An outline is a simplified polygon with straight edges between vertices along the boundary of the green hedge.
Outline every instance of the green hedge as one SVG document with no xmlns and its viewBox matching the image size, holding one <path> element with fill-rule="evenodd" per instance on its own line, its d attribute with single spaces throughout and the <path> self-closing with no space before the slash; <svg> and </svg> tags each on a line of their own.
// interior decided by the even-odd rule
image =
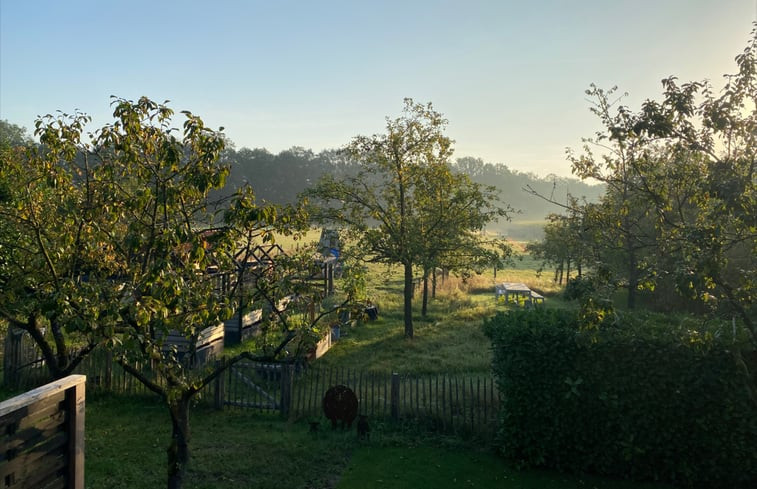
<svg viewBox="0 0 757 489">
<path fill-rule="evenodd" d="M 506 457 L 527 466 L 549 467 L 565 471 L 589 472 L 638 479 L 662 480 L 686 485 L 716 487 L 757 487 L 757 410 L 750 396 L 749 379 L 740 351 L 748 344 L 728 330 L 696 331 L 677 321 L 672 325 L 650 320 L 620 319 L 615 325 L 592 331 L 579 331 L 575 311 L 547 310 L 503 312 L 484 322 L 493 347 L 493 367 L 502 396 L 499 448 Z"/>
</svg>

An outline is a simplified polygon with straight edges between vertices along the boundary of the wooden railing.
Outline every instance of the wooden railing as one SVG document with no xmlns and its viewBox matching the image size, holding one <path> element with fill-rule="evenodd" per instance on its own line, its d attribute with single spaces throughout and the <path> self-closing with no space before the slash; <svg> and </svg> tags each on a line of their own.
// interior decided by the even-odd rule
<svg viewBox="0 0 757 489">
<path fill-rule="evenodd" d="M 29 488 L 50 489 L 55 488 L 84 489 L 84 451 L 85 375 L 73 375 L 56 381 L 0 403 L 0 484 L 7 488 Z"/>
</svg>

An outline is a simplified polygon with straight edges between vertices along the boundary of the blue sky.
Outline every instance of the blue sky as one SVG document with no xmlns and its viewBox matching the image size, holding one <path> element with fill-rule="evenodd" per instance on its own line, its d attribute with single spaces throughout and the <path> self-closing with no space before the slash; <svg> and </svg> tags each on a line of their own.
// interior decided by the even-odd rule
<svg viewBox="0 0 757 489">
<path fill-rule="evenodd" d="M 432 104 L 449 119 L 447 134 L 456 140 L 456 156 L 473 156 L 539 175 L 571 173 L 563 152 L 599 128 L 583 92 L 592 82 L 605 89 L 615 85 L 630 94 L 626 103 L 635 108 L 642 100 L 659 96 L 661 79 L 673 74 L 684 80 L 710 79 L 719 87 L 723 74 L 735 71 L 734 57 L 745 48 L 757 11 L 757 0 L 614 0 L 384 1 L 206 1 L 0 0 L 0 118 L 31 129 L 36 115 L 78 109 L 93 116 L 93 128 L 110 121 L 110 95 L 133 99 L 145 95 L 157 101 L 171 100 L 170 107 L 199 114 L 211 128 L 221 126 L 237 147 L 264 147 L 274 152 L 296 145 L 318 150 L 342 146 L 356 135 L 383 132 L 385 116 L 396 117 L 400 113 L 404 96 Z"/>
</svg>

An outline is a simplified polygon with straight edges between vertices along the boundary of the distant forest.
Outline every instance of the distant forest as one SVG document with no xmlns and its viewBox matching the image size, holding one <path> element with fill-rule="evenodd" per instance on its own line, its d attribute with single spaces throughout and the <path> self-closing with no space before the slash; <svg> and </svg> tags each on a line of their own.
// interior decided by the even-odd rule
<svg viewBox="0 0 757 489">
<path fill-rule="evenodd" d="M 603 185 L 589 185 L 577 179 L 554 176 L 540 177 L 534 174 L 515 171 L 502 164 L 485 163 L 481 158 L 465 157 L 456 160 L 452 165 L 453 170 L 467 174 L 476 182 L 486 185 L 494 185 L 499 189 L 502 202 L 519 211 L 512 214 L 512 221 L 496 223 L 490 230 L 518 240 L 541 240 L 544 220 L 548 214 L 562 211 L 559 207 L 524 191 L 528 187 L 558 202 L 566 202 L 568 194 L 580 199 L 584 198 L 590 202 L 596 202 L 604 191 Z M 222 160 L 231 167 L 227 189 L 231 191 L 247 182 L 252 186 L 258 200 L 281 204 L 294 203 L 299 193 L 316 183 L 323 174 L 348 175 L 356 171 L 356 163 L 337 150 L 327 150 L 317 153 L 301 147 L 293 147 L 275 154 L 265 149 L 226 149 Z"/>
</svg>

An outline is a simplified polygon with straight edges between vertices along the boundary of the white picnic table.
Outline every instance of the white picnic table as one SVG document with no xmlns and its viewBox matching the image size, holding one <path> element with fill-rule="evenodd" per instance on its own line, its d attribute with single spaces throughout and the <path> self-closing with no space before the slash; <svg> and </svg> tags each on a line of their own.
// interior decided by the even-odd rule
<svg viewBox="0 0 757 489">
<path fill-rule="evenodd" d="M 528 286 L 523 283 L 511 282 L 506 282 L 495 285 L 495 299 L 499 299 L 500 296 L 504 296 L 504 301 L 509 302 L 511 294 L 514 298 L 515 302 L 519 302 L 521 296 L 535 303 L 538 302 L 543 302 L 544 298 L 543 296 L 531 290 Z"/>
</svg>

